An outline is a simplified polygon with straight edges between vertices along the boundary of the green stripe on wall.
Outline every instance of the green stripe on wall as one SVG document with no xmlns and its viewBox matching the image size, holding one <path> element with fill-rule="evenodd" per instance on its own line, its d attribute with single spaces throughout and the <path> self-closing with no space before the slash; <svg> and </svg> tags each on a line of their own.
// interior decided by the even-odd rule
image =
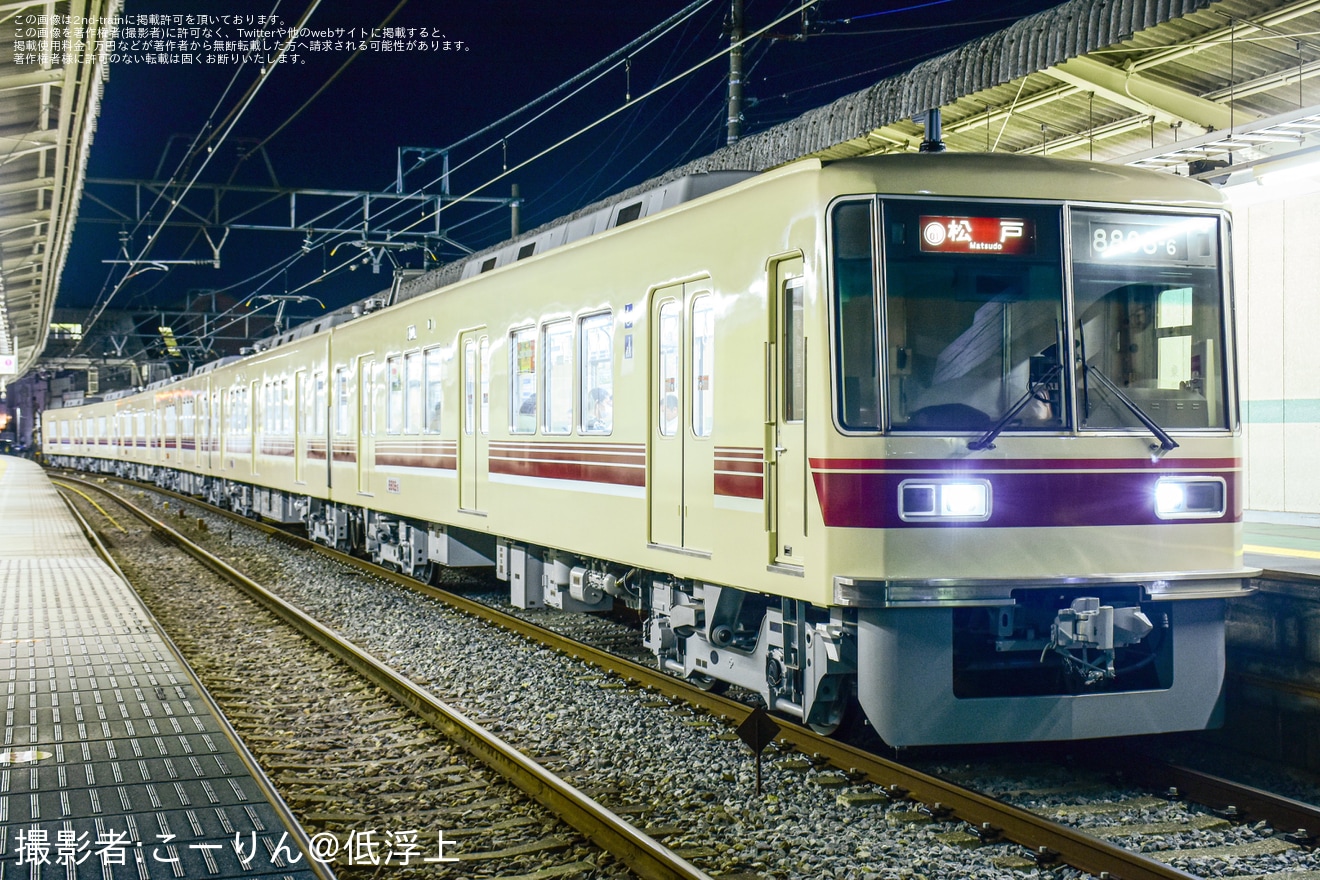
<svg viewBox="0 0 1320 880">
<path fill-rule="evenodd" d="M 1243 420 L 1250 424 L 1281 424 L 1320 423 L 1320 398 L 1303 399 L 1249 400 L 1242 401 Z"/>
</svg>

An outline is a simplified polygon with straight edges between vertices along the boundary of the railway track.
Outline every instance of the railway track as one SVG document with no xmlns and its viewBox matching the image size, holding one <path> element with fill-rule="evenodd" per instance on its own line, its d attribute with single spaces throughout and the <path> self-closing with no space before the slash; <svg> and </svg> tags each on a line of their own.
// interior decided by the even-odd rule
<svg viewBox="0 0 1320 880">
<path fill-rule="evenodd" d="M 1135 851 L 1142 843 L 1121 846 L 1110 841 L 1138 836 L 1111 833 L 1092 818 L 1107 809 L 1028 809 L 950 781 L 816 735 L 798 726 L 782 725 L 778 737 L 783 746 L 809 758 L 786 758 L 778 766 L 797 769 L 811 784 L 827 787 L 850 806 L 882 805 L 890 816 L 937 824 L 941 834 L 962 835 L 956 846 L 979 843 L 1001 852 L 1003 867 L 1033 864 L 1047 867 L 1070 866 L 1096 876 L 1130 878 L 1194 876 L 1167 863 L 1182 858 L 1167 852 L 1157 855 Z M 679 701 L 728 726 L 737 726 L 753 711 L 749 706 L 699 690 L 643 665 L 624 660 L 462 597 L 384 572 L 364 562 L 316 547 L 321 552 L 371 575 L 433 596 L 471 615 L 485 619 L 604 670 L 600 680 L 628 680 L 665 701 Z M 1300 829 L 1287 844 L 1302 853 L 1320 827 L 1314 808 L 1259 792 L 1251 794 L 1233 784 L 1190 771 L 1150 765 L 1151 783 L 1203 798 L 1215 806 L 1238 806 L 1238 821 L 1268 822 L 1276 828 Z M 268 530 L 269 540 L 303 547 L 302 540 L 278 530 Z M 1148 766 L 1145 760 L 1130 759 L 1123 765 L 1130 770 Z"/>
<path fill-rule="evenodd" d="M 125 574 L 176 641 L 214 697 L 310 832 L 314 851 L 324 854 L 341 877 L 376 876 L 381 867 L 420 874 L 453 864 L 490 876 L 631 876 L 709 880 L 708 875 L 472 721 L 212 555 L 166 523 L 122 498 L 109 496 L 149 526 L 152 537 L 143 539 L 124 529 L 100 539 L 120 550 Z M 220 578 L 240 588 L 245 596 L 226 596 L 216 584 Z M 185 550 L 197 562 L 185 564 L 166 544 Z"/>
</svg>

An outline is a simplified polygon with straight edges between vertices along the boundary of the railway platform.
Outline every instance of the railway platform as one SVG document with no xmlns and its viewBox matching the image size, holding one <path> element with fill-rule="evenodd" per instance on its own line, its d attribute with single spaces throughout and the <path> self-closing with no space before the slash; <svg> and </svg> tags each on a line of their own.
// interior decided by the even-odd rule
<svg viewBox="0 0 1320 880">
<path fill-rule="evenodd" d="M 4 740 L 0 747 L 0 877 L 136 880 L 176 878 L 309 878 L 333 876 L 308 858 L 306 838 L 249 763 L 225 724 L 128 584 L 96 552 L 42 468 L 26 460 L 0 456 L 0 682 L 5 702 Z"/>
<path fill-rule="evenodd" d="M 1244 565 L 1262 569 L 1264 579 L 1271 580 L 1305 582 L 1320 582 L 1320 525 L 1274 523 L 1250 520 L 1244 523 Z"/>
</svg>

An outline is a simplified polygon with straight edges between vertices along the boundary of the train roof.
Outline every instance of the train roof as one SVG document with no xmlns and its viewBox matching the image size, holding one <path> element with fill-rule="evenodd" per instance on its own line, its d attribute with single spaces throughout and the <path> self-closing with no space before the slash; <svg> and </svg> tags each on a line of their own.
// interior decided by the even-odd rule
<svg viewBox="0 0 1320 880">
<path fill-rule="evenodd" d="M 1016 198 L 1174 206 L 1183 208 L 1216 209 L 1226 206 L 1226 198 L 1213 186 L 1182 176 L 1125 165 L 998 153 L 942 153 L 909 153 L 836 160 L 824 163 L 829 170 L 862 174 L 874 184 L 867 189 L 883 193 L 947 197 Z"/>
</svg>

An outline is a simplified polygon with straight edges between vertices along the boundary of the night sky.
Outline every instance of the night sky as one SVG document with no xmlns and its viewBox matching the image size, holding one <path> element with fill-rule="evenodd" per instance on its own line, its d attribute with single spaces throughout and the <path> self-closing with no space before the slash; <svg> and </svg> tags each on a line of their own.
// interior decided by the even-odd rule
<svg viewBox="0 0 1320 880">
<path fill-rule="evenodd" d="M 323 0 L 305 26 L 316 32 L 380 28 L 389 15 L 404 45 L 396 51 L 367 49 L 335 76 L 352 51 L 311 47 L 317 37 L 308 37 L 291 61 L 276 65 L 225 141 L 184 160 L 206 123 L 223 121 L 261 74 L 259 64 L 210 63 L 222 46 L 199 47 L 193 62 L 144 63 L 153 47 L 140 42 L 111 66 L 88 170 L 88 178 L 188 180 L 209 154 L 200 181 L 270 185 L 272 172 L 283 187 L 381 191 L 394 188 L 399 146 L 447 148 L 555 88 L 688 7 L 678 0 L 588 0 L 559 4 L 530 0 L 486 0 L 482 2 L 367 0 L 348 4 Z M 1051 0 L 1011 0 L 991 5 L 975 0 L 821 0 L 806 16 L 794 15 L 745 49 L 745 135 L 780 123 L 1056 3 Z M 110 213 L 84 196 L 58 306 L 84 309 L 117 288 L 111 309 L 182 304 L 190 291 L 221 290 L 234 299 L 295 292 L 317 297 L 331 309 L 390 286 L 389 270 L 373 276 L 359 249 L 339 239 L 312 239 L 293 233 L 232 233 L 222 249 L 221 268 L 174 265 L 124 278 L 127 269 L 103 262 L 118 257 L 120 233 L 129 233 L 128 251 L 136 257 L 156 227 L 89 223 Z M 481 195 L 506 196 L 515 182 L 523 195 L 522 226 L 527 230 L 724 145 L 727 60 L 720 58 L 481 191 Z M 468 193 L 648 91 L 726 48 L 727 0 L 714 0 L 573 96 L 568 91 L 506 122 L 453 150 L 451 192 Z M 199 15 L 245 17 L 257 28 L 262 15 L 291 27 L 303 17 L 309 0 L 226 0 L 216 3 L 126 0 L 124 15 Z M 509 237 L 509 212 L 476 205 L 450 212 L 451 236 L 474 250 Z M 210 258 L 210 250 L 195 230 L 165 230 L 146 256 L 161 261 Z M 780 0 L 746 0 L 745 30 L 757 30 L 801 5 Z M 419 249 L 394 253 L 401 266 L 433 268 L 456 252 L 425 254 Z M 408 190 L 435 183 L 438 161 L 407 177 Z M 239 21 L 211 25 L 224 38 L 239 40 Z M 98 198 L 125 198 L 91 183 L 87 191 Z M 294 113 L 332 77 L 336 78 L 299 114 Z M 309 303 L 293 313 L 311 317 L 320 309 Z"/>
</svg>

